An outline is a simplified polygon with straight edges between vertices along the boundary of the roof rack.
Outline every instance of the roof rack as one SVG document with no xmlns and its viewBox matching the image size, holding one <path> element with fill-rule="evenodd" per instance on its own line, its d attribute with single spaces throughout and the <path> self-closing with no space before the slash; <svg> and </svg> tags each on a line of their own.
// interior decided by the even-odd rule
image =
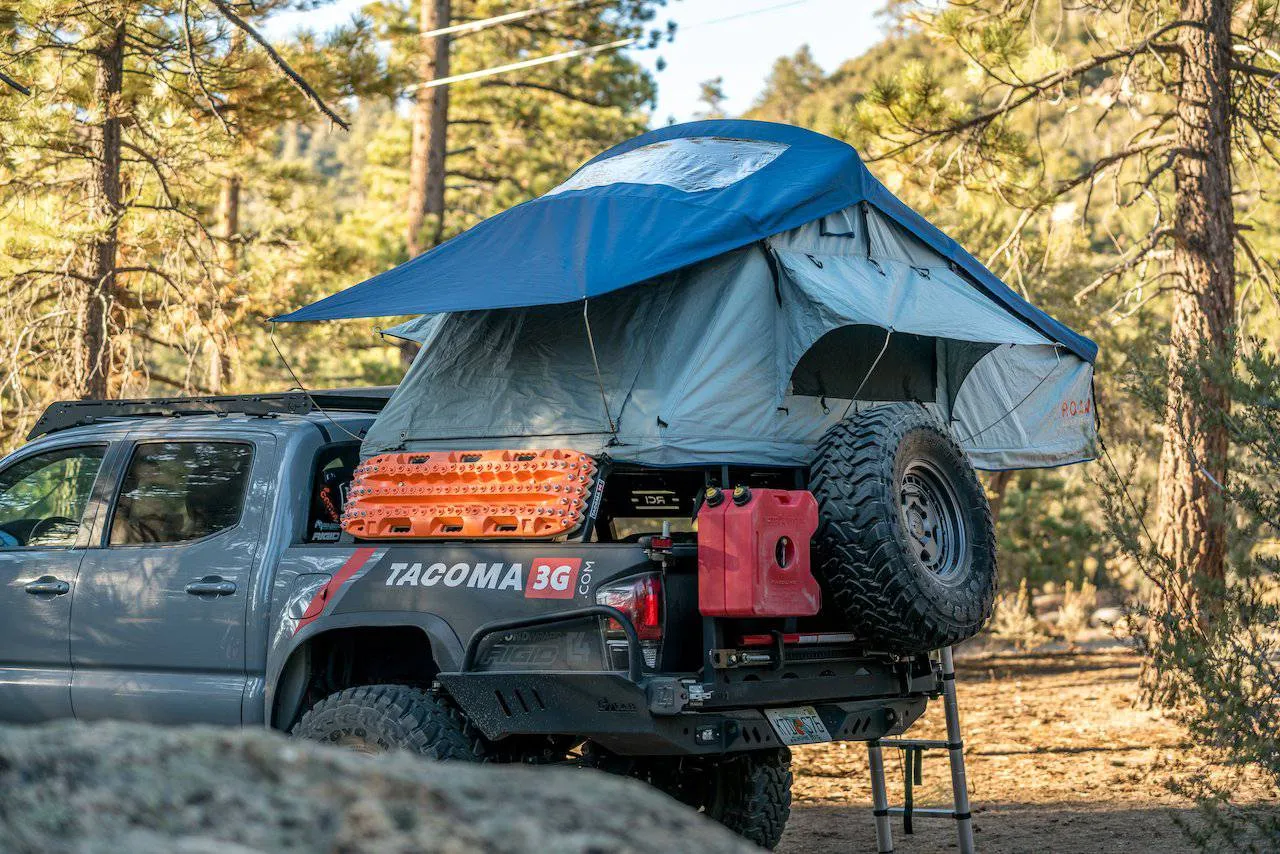
<svg viewBox="0 0 1280 854">
<path fill-rule="evenodd" d="M 395 387 L 391 386 L 370 387 L 239 395 L 109 400 L 61 401 L 50 404 L 27 435 L 27 440 L 71 428 L 96 423 L 143 417 L 239 414 L 257 416 L 288 414 L 300 415 L 327 410 L 377 413 L 384 408 Z"/>
</svg>

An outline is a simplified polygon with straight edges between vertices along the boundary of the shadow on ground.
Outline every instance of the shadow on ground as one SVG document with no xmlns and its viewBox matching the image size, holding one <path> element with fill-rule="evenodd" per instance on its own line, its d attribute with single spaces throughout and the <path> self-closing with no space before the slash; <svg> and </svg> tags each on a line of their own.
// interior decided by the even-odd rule
<svg viewBox="0 0 1280 854">
<path fill-rule="evenodd" d="M 957 654 L 959 697 L 969 783 L 979 854 L 1118 852 L 1126 854 L 1181 854 L 1195 850 L 1177 823 L 1200 819 L 1196 806 L 1170 789 L 1169 782 L 1210 767 L 1218 757 L 1201 752 L 1175 720 L 1141 702 L 1136 684 L 1142 661 L 1130 652 L 1118 647 L 1013 654 L 995 649 L 971 650 L 966 644 Z M 793 815 L 779 850 L 787 854 L 844 854 L 876 851 L 865 744 L 840 742 L 794 748 Z M 955 851 L 954 823 L 949 819 L 917 818 L 915 836 L 903 836 L 900 818 L 894 821 L 897 854 Z M 923 784 L 916 788 L 916 806 L 951 806 L 946 757 L 931 752 L 925 757 Z M 1240 781 L 1233 789 L 1238 806 L 1273 808 L 1280 800 L 1280 793 L 1264 781 Z M 910 737 L 945 738 L 940 703 L 932 703 Z M 901 753 L 889 750 L 885 756 L 890 803 L 903 802 Z"/>
<path fill-rule="evenodd" d="M 1145 852 L 1164 854 L 1191 854 L 1195 851 L 1175 823 L 1174 814 L 1188 821 L 1196 821 L 1196 810 L 1098 805 L 1097 809 L 1082 808 L 1080 804 L 988 804 L 975 809 L 975 842 L 979 854 L 1030 854 L 1037 851 L 1058 854 L 1097 854 Z M 876 841 L 869 804 L 863 809 L 829 806 L 801 806 L 795 809 L 779 850 L 781 854 L 808 854 L 821 851 L 876 852 Z M 956 851 L 954 824 L 950 819 L 916 818 L 914 835 L 904 835 L 901 819 L 894 819 L 893 830 L 896 854 L 933 854 Z"/>
</svg>

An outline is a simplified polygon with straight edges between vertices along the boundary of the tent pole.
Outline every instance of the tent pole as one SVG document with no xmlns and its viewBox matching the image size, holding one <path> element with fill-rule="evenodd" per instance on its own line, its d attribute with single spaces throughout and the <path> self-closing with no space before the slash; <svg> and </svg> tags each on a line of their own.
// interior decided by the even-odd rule
<svg viewBox="0 0 1280 854">
<path fill-rule="evenodd" d="M 588 316 L 588 300 L 584 297 L 583 304 L 583 319 L 596 377 L 606 418 L 610 431 L 616 435 L 617 430 L 609 409 L 606 393 L 603 382 Z"/>
</svg>

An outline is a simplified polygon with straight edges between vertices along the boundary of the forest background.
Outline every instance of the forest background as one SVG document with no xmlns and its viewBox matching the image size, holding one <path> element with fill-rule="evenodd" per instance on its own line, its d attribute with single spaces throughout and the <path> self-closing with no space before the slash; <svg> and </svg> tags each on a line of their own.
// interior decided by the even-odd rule
<svg viewBox="0 0 1280 854">
<path fill-rule="evenodd" d="M 246 392 L 291 387 L 295 371 L 310 387 L 395 384 L 411 356 L 366 321 L 271 328 L 266 319 L 386 270 L 506 208 L 550 190 L 595 153 L 659 123 L 654 57 L 682 38 L 679 0 L 375 0 L 336 28 L 263 37 L 275 15 L 322 10 L 325 0 L 0 0 L 0 447 L 13 449 L 53 399 Z M 959 241 L 1028 299 L 1100 343 L 1096 395 L 1108 454 L 1091 466 L 987 475 L 1000 543 L 1001 582 L 1027 609 L 1035 592 L 1102 588 L 1144 620 L 1153 669 L 1150 697 L 1203 707 L 1215 689 L 1243 699 L 1234 716 L 1209 725 L 1220 738 L 1252 731 L 1245 757 L 1278 773 L 1275 622 L 1280 412 L 1275 342 L 1280 322 L 1277 107 L 1279 18 L 1275 1 L 953 0 L 949 3 L 893 1 L 865 25 L 881 33 L 873 47 L 825 71 L 807 48 L 779 58 L 745 117 L 798 124 L 853 143 L 887 186 Z M 701 116 L 725 114 L 723 79 L 705 80 Z"/>
</svg>

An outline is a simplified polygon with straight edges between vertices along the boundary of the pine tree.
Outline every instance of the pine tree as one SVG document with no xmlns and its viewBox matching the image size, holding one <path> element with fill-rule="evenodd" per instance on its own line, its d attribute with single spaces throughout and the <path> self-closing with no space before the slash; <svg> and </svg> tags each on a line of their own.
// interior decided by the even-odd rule
<svg viewBox="0 0 1280 854">
<path fill-rule="evenodd" d="M 613 51 L 441 87 L 417 88 L 424 82 L 451 74 L 478 71 L 525 59 L 608 43 L 634 36 L 655 44 L 660 34 L 650 26 L 664 0 L 613 0 L 607 2 L 548 4 L 545 13 L 510 22 L 423 40 L 422 34 L 446 26 L 486 20 L 511 11 L 510 4 L 496 0 L 422 0 L 407 6 L 376 4 L 367 8 L 378 32 L 391 46 L 386 72 L 399 94 L 410 90 L 414 103 L 414 145 L 411 150 L 410 217 L 422 218 L 405 250 L 410 258 L 459 231 L 458 206 L 474 212 L 462 218 L 466 225 L 501 208 L 484 203 L 496 191 L 506 207 L 554 185 L 537 179 L 536 170 L 552 154 L 556 165 L 545 173 L 559 181 L 567 157 L 589 158 L 600 140 L 616 141 L 620 121 L 629 131 L 643 128 L 637 112 L 654 99 L 654 83 L 630 57 Z M 553 154 L 551 140 L 567 148 Z M 513 174 L 528 169 L 518 180 Z"/>
<path fill-rule="evenodd" d="M 219 0 L 188 0 L 143 4 L 117 0 L 25 0 L 6 13 L 7 37 L 0 45 L 0 67 L 30 88 L 29 96 L 0 98 L 0 179 L 6 188 L 4 225 L 0 231 L 0 313 L 5 350 L 13 352 L 0 393 L 6 430 L 13 430 L 53 396 L 107 397 L 144 391 L 152 380 L 182 389 L 206 389 L 194 372 L 205 344 L 230 335 L 223 316 L 238 209 L 235 175 L 222 183 L 221 224 L 211 227 L 213 200 L 220 196 L 215 165 L 235 157 L 237 135 L 269 113 L 274 118 L 314 107 L 341 121 L 285 59 L 262 40 L 253 23 L 287 0 L 250 6 Z"/>
<path fill-rule="evenodd" d="M 1277 72 L 1265 51 L 1278 32 L 1274 3 L 1231 3 L 1226 0 L 1187 0 L 1180 6 L 1148 0 L 1119 9 L 1090 0 L 1081 7 L 1016 7 L 983 1 L 916 14 L 919 27 L 955 46 L 976 85 L 919 64 L 883 77 L 856 115 L 874 143 L 872 153 L 929 165 L 932 178 L 984 185 L 1022 211 L 1010 240 L 1039 213 L 1063 211 L 1065 220 L 1077 216 L 1088 226 L 1111 211 L 1124 211 L 1131 231 L 1110 234 L 1121 256 L 1076 294 L 1082 302 L 1103 295 L 1117 305 L 1161 298 L 1169 304 L 1168 368 L 1172 377 L 1165 417 L 1157 511 L 1157 537 L 1175 559 L 1184 580 L 1222 577 L 1228 521 L 1217 495 L 1227 478 L 1228 435 L 1210 414 L 1230 407 L 1228 390 L 1207 377 L 1193 395 L 1183 384 L 1183 355 L 1205 346 L 1219 353 L 1230 349 L 1236 302 L 1238 249 L 1256 265 L 1255 274 L 1274 279 L 1236 221 L 1233 161 L 1277 160 L 1270 138 L 1280 125 L 1273 82 Z M 1068 129 L 1081 129 L 1086 138 L 1069 142 L 1084 151 L 1080 163 L 1063 175 L 1060 147 Z"/>
<path fill-rule="evenodd" d="M 728 97 L 724 90 L 724 76 L 718 76 L 704 81 L 699 84 L 699 96 L 698 101 L 704 106 L 696 113 L 698 119 L 721 119 L 726 117 L 725 106 Z"/>
<path fill-rule="evenodd" d="M 804 98 L 814 92 L 825 81 L 825 74 L 814 58 L 808 45 L 802 45 L 793 55 L 781 57 L 776 60 L 761 92 L 752 109 L 753 114 L 758 118 L 794 124 L 798 117 L 798 109 Z"/>
<path fill-rule="evenodd" d="M 443 213 L 438 224 L 426 216 L 420 245 L 409 245 L 414 213 L 411 163 L 415 162 L 414 119 L 424 59 L 420 0 L 368 4 L 353 25 L 320 38 L 304 34 L 289 56 L 302 55 L 304 43 L 322 47 L 332 67 L 329 87 L 355 97 L 350 135 L 324 134 L 310 123 L 287 123 L 265 145 L 257 163 L 258 187 L 246 189 L 245 250 L 241 278 L 249 277 L 258 294 L 255 315 L 280 313 L 376 274 L 430 248 L 437 239 L 446 240 L 483 219 L 547 191 L 601 150 L 644 131 L 656 88 L 650 74 L 628 53 L 606 52 L 449 85 Z M 660 0 L 546 4 L 551 11 L 508 24 L 452 34 L 448 70 L 459 74 L 635 37 L 641 49 L 660 42 L 655 19 Z M 391 319 L 342 323 L 283 325 L 277 331 L 278 342 L 301 376 L 317 383 L 393 383 L 403 374 L 403 352 L 368 333 Z M 259 384 L 290 379 L 278 369 L 270 343 L 248 326 L 248 353 L 266 351 L 270 358 L 244 361 Z M 481 21 L 512 9 L 500 0 L 453 0 L 452 24 Z"/>
</svg>

